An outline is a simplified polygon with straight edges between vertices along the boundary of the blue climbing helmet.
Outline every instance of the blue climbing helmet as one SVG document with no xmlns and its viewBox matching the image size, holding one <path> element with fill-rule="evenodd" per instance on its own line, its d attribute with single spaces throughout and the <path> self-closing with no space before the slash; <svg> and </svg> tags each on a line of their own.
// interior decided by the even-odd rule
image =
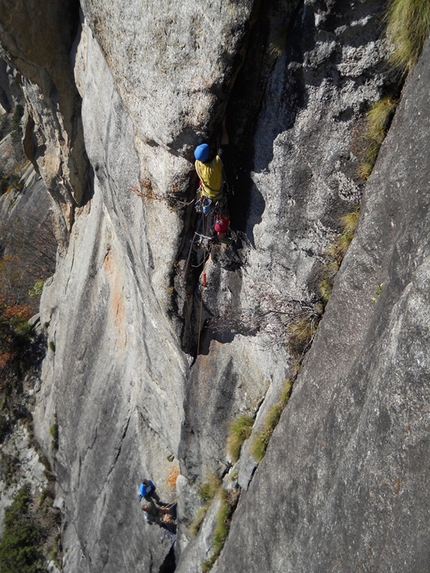
<svg viewBox="0 0 430 573">
<path fill-rule="evenodd" d="M 204 163 L 209 158 L 210 152 L 210 148 L 208 144 L 204 143 L 196 147 L 196 148 L 194 152 L 195 159 L 199 161 Z"/>
<path fill-rule="evenodd" d="M 139 496 L 142 497 L 146 497 L 150 492 L 155 491 L 155 488 L 154 483 L 150 480 L 145 480 L 147 479 L 143 480 L 142 481 L 139 487 Z M 148 485 L 143 484 L 144 480 L 148 482 Z"/>
</svg>

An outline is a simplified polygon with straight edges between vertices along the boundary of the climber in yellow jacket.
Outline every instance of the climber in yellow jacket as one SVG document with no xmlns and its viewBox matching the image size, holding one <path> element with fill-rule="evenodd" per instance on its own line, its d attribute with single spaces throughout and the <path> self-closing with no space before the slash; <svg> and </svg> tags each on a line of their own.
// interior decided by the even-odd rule
<svg viewBox="0 0 430 573">
<path fill-rule="evenodd" d="M 200 180 L 200 184 L 198 192 L 201 199 L 206 198 L 210 200 L 209 204 L 213 207 L 218 204 L 218 206 L 214 228 L 217 234 L 219 240 L 223 240 L 229 225 L 229 215 L 227 205 L 220 203 L 224 196 L 223 188 L 224 186 L 224 168 L 222 158 L 225 150 L 229 143 L 229 139 L 224 119 L 222 123 L 222 129 L 220 147 L 215 155 L 211 153 L 210 147 L 206 142 L 200 145 L 194 150 L 195 164 L 195 168 Z"/>
<path fill-rule="evenodd" d="M 224 174 L 223 163 L 221 158 L 225 150 L 225 148 L 229 143 L 229 139 L 225 124 L 225 118 L 222 123 L 222 131 L 220 148 L 215 156 L 211 154 L 210 146 L 206 143 L 200 145 L 194 150 L 195 162 L 195 168 L 200 180 L 200 190 L 203 195 L 209 198 L 213 201 L 219 200 L 223 194 Z"/>
</svg>

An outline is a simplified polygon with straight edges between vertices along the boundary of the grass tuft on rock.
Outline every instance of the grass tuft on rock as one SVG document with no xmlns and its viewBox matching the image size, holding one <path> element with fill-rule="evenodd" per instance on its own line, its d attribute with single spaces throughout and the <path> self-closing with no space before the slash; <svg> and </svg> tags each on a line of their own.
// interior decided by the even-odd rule
<svg viewBox="0 0 430 573">
<path fill-rule="evenodd" d="M 207 573 L 211 570 L 213 566 L 220 554 L 224 545 L 229 532 L 231 521 L 237 502 L 237 493 L 233 491 L 227 491 L 226 489 L 222 488 L 220 492 L 220 506 L 215 519 L 216 523 L 212 540 L 212 549 L 210 557 L 202 563 L 202 572 Z"/>
<path fill-rule="evenodd" d="M 219 491 L 221 486 L 221 479 L 214 474 L 208 473 L 205 482 L 199 487 L 199 495 L 203 502 L 205 502 L 198 510 L 192 523 L 189 528 L 190 532 L 193 536 L 197 535 L 206 514 L 213 500 Z"/>
<path fill-rule="evenodd" d="M 50 434 L 52 438 L 51 443 L 51 449 L 54 453 L 58 451 L 59 443 L 59 429 L 58 424 L 56 421 L 50 428 Z"/>
<path fill-rule="evenodd" d="M 354 233 L 357 226 L 360 212 L 358 205 L 354 210 L 342 216 L 340 219 L 343 229 L 345 233 Z"/>
<path fill-rule="evenodd" d="M 359 161 L 358 174 L 362 179 L 367 180 L 372 172 L 382 144 L 386 136 L 398 103 L 398 99 L 388 95 L 375 102 L 367 113 L 361 128 L 356 131 L 352 147 Z"/>
<path fill-rule="evenodd" d="M 336 274 L 354 236 L 360 213 L 359 205 L 354 210 L 344 215 L 339 219 L 342 226 L 342 232 L 331 245 L 327 248 L 326 253 L 327 261 L 320 274 L 320 280 L 318 286 L 319 294 L 324 305 L 326 305 L 330 298 Z"/>
<path fill-rule="evenodd" d="M 210 502 L 202 506 L 198 509 L 193 521 L 189 528 L 189 530 L 192 536 L 196 536 L 200 529 L 202 523 L 210 506 Z"/>
<path fill-rule="evenodd" d="M 430 3 L 426 0 L 392 0 L 388 9 L 386 19 L 387 23 L 386 36 L 389 43 L 392 47 L 391 60 L 392 64 L 404 72 L 409 72 L 418 59 L 424 45 L 430 33 Z"/>
<path fill-rule="evenodd" d="M 227 450 L 234 464 L 239 458 L 241 449 L 244 441 L 250 437 L 252 430 L 254 420 L 250 415 L 242 414 L 231 423 L 230 429 L 230 433 L 227 440 Z"/>
<path fill-rule="evenodd" d="M 208 502 L 212 501 L 215 496 L 220 488 L 221 482 L 220 478 L 214 474 L 208 473 L 206 479 L 206 481 L 200 486 L 199 490 L 199 494 L 202 500 Z"/>
<path fill-rule="evenodd" d="M 310 347 L 318 326 L 319 321 L 321 317 L 313 312 L 305 310 L 298 315 L 287 327 L 288 341 L 289 348 L 293 356 L 301 360 Z"/>
<path fill-rule="evenodd" d="M 251 443 L 250 448 L 251 455 L 259 462 L 263 459 L 270 439 L 279 421 L 282 413 L 289 400 L 291 394 L 293 382 L 289 377 L 285 382 L 278 402 L 272 406 L 265 417 L 262 430 L 255 435 Z"/>
</svg>

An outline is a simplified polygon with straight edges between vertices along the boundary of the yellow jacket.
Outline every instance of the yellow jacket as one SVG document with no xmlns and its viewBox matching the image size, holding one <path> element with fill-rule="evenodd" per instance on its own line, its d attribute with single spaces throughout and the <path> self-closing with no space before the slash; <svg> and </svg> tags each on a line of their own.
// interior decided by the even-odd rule
<svg viewBox="0 0 430 573">
<path fill-rule="evenodd" d="M 197 160 L 195 162 L 195 169 L 201 181 L 203 194 L 212 199 L 218 199 L 222 195 L 223 177 L 223 164 L 219 156 L 216 156 L 213 160 L 207 163 L 203 163 Z"/>
</svg>

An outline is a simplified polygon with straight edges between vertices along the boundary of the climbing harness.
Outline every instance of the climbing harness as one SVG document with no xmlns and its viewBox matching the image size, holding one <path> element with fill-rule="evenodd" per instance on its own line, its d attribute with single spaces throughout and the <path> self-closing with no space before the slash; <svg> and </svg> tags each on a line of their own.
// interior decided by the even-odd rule
<svg viewBox="0 0 430 573">
<path fill-rule="evenodd" d="M 201 195 L 195 204 L 195 208 L 196 212 L 200 213 L 207 214 L 210 212 L 212 201 L 211 199 L 203 195 Z"/>
</svg>

